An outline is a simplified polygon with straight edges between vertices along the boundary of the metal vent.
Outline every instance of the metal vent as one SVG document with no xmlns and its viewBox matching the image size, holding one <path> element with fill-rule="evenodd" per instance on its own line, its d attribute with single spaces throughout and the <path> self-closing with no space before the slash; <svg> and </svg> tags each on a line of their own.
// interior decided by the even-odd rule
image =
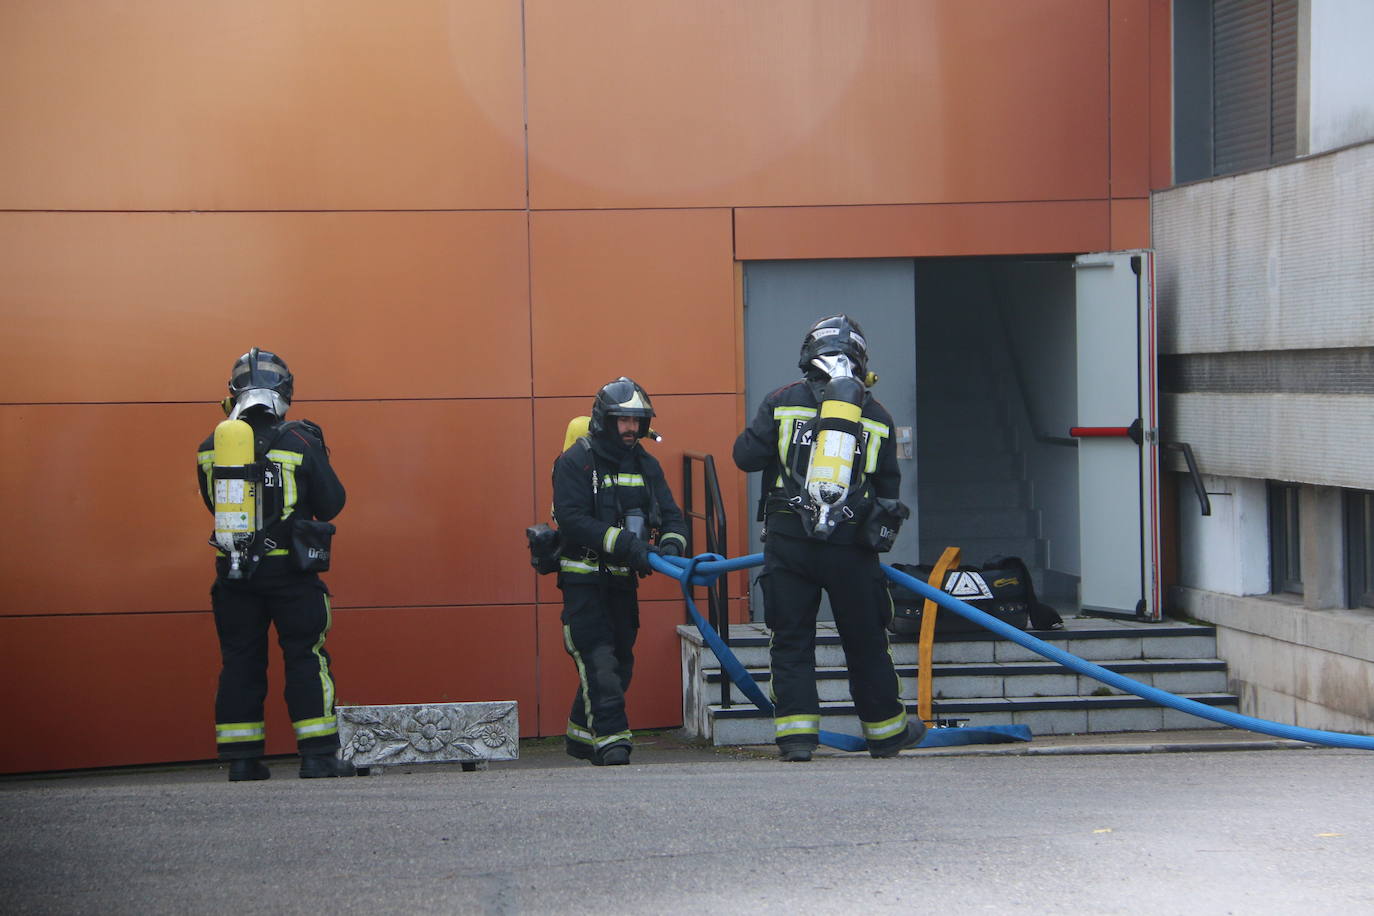
<svg viewBox="0 0 1374 916">
<path fill-rule="evenodd" d="M 1297 150 L 1296 123 L 1297 102 L 1298 0 L 1214 0 L 1212 38 L 1214 144 L 1213 149 L 1213 175 L 1218 175 L 1253 169 L 1294 158 Z"/>
</svg>

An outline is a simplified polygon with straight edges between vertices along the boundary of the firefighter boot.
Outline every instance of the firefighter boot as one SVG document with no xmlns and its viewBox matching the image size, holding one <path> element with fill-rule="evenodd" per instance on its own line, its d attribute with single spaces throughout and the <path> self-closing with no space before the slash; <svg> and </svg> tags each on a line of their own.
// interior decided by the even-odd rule
<svg viewBox="0 0 1374 916">
<path fill-rule="evenodd" d="M 334 752 L 319 754 L 302 755 L 299 774 L 301 779 L 314 778 L 326 778 L 350 776 L 356 775 L 356 769 L 351 762 L 338 758 Z"/>
<path fill-rule="evenodd" d="M 232 782 L 243 781 L 264 780 L 270 778 L 271 772 L 261 759 L 256 757 L 234 759 L 230 761 L 228 780 Z"/>
</svg>

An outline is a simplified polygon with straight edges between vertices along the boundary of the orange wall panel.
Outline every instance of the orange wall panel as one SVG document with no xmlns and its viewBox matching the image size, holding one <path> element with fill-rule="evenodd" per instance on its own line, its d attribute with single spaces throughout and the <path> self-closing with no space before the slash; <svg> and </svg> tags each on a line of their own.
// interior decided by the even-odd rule
<svg viewBox="0 0 1374 916">
<path fill-rule="evenodd" d="M 733 466 L 731 451 L 736 434 L 733 395 L 690 396 L 660 395 L 646 382 L 642 382 L 653 400 L 656 413 L 653 425 L 665 437 L 662 443 L 648 443 L 645 448 L 661 462 L 668 483 L 680 508 L 683 504 L 682 455 L 685 450 L 714 455 L 729 526 L 727 532 L 733 545 L 731 556 L 742 550 L 747 538 L 747 522 L 735 517 L 742 479 Z M 583 398 L 535 399 L 535 477 L 534 522 L 547 522 L 552 501 L 551 468 L 561 448 L 567 423 L 572 417 L 589 414 L 595 388 Z M 679 584 L 664 575 L 654 575 L 640 582 L 641 598 L 674 600 L 680 596 Z M 561 602 L 554 575 L 539 576 L 538 601 Z M 703 511 L 705 496 L 698 467 L 695 479 L 697 511 Z M 695 550 L 706 551 L 702 522 L 695 522 Z"/>
<path fill-rule="evenodd" d="M 1173 140 L 1172 77 L 1172 0 L 1150 0 L 1150 189 L 1155 190 L 1169 187 L 1173 182 L 1172 159 Z"/>
<path fill-rule="evenodd" d="M 1123 250 L 1150 247 L 1150 203 L 1148 198 L 1126 200 L 1111 200 L 1111 250 Z"/>
<path fill-rule="evenodd" d="M 215 750 L 213 720 L 219 658 L 213 618 L 207 613 L 0 618 L 0 691 L 5 696 L 7 725 L 15 739 L 0 743 L 0 772 L 21 772 L 214 758 Z M 270 701 L 282 707 L 280 680 Z"/>
<path fill-rule="evenodd" d="M 223 416 L 215 405 L 44 405 L 0 408 L 0 512 L 26 522 L 0 534 L 1 614 L 136 612 L 209 609 L 208 591 L 213 578 L 212 519 L 196 492 L 195 450 Z M 290 416 L 317 420 L 323 427 L 349 501 L 337 521 L 334 569 L 326 575 L 338 607 L 440 604 L 528 603 L 534 599 L 534 575 L 522 550 L 520 532 L 532 514 L 530 411 L 528 400 L 445 401 L 298 403 Z"/>
<path fill-rule="evenodd" d="M 325 4 L 253 0 L 224 4 L 185 3 L 180 0 L 17 0 L 0 5 L 0 109 L 6 113 L 6 142 L 0 146 L 0 208 L 142 210 L 523 208 L 524 182 L 520 4 L 509 0 L 334 0 Z"/>
<path fill-rule="evenodd" d="M 675 0 L 527 0 L 526 15 L 531 200 L 538 209 L 792 205 L 1075 199 L 1107 195 L 1107 5 L 1079 0 L 846 0 L 764 0 L 748 3 L 682 3 Z"/>
<path fill-rule="evenodd" d="M 1151 82 L 1151 43 L 1150 0 L 1110 0 L 1110 99 L 1111 197 L 1145 197 L 1150 186 Z"/>
<path fill-rule="evenodd" d="M 971 256 L 1086 252 L 1105 249 L 1109 243 L 1109 213 L 1106 201 L 1049 202 L 910 206 L 779 208 L 745 208 L 735 211 L 735 255 L 740 261 L 776 259 Z"/>
<path fill-rule="evenodd" d="M 535 577 L 524 548 L 523 529 L 533 515 L 529 400 L 483 400 L 330 403 L 311 406 L 306 415 L 324 425 L 335 465 L 349 493 L 334 542 L 334 565 L 327 579 L 340 607 L 515 604 L 533 603 Z"/>
<path fill-rule="evenodd" d="M 447 702 L 517 701 L 522 736 L 537 735 L 536 620 L 534 605 L 488 605 L 473 607 L 401 607 L 338 611 L 328 642 L 338 684 L 338 705 L 386 705 Z"/>
<path fill-rule="evenodd" d="M 729 210 L 540 212 L 532 215 L 531 250 L 534 393 L 538 396 L 576 396 L 590 398 L 601 385 L 622 373 L 638 379 L 652 394 L 729 392 L 736 390 L 733 272 Z"/>
<path fill-rule="evenodd" d="M 528 282 L 525 215 L 518 213 L 401 213 L 75 214 L 0 213 L 0 311 L 6 316 L 10 357 L 4 402 L 217 401 L 234 360 L 254 344 L 284 355 L 297 378 L 297 396 L 307 398 L 491 397 L 529 395 Z"/>
<path fill-rule="evenodd" d="M 215 405 L 52 405 L 0 406 L 0 516 L 24 522 L 0 527 L 0 614 L 85 613 L 208 610 L 213 551 L 206 543 L 214 524 L 196 491 L 195 448 L 223 416 Z"/>
</svg>

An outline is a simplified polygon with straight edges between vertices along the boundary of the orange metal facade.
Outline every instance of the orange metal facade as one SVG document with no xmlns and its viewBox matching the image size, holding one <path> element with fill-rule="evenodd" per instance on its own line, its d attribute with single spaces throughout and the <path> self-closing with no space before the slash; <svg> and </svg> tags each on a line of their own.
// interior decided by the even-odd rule
<svg viewBox="0 0 1374 916">
<path fill-rule="evenodd" d="M 1166 0 L 765 0 L 741 4 L 671 0 L 350 0 L 189 4 L 176 0 L 15 0 L 0 6 L 0 300 L 6 332 L 0 418 L 0 677 L 14 736 L 0 751 L 0 773 L 209 758 L 213 753 L 212 704 L 218 658 L 209 606 L 209 519 L 195 491 L 193 449 L 220 417 L 217 405 L 231 361 L 253 344 L 282 352 L 298 377 L 294 415 L 321 422 L 350 495 L 336 544 L 334 653 L 342 703 L 517 699 L 525 735 L 561 733 L 575 676 L 561 648 L 557 590 L 529 570 L 521 530 L 549 511 L 549 469 L 567 422 L 608 378 L 630 373 L 654 395 L 665 442 L 656 448 L 679 492 L 682 449 L 712 452 L 724 463 L 744 413 L 738 264 L 749 259 L 979 255 L 1103 250 L 1148 244 L 1148 190 L 1169 183 L 1169 6 Z M 649 580 L 630 713 L 637 728 L 680 724 L 679 663 L 672 627 L 683 614 L 671 583 Z M 268 707 L 269 754 L 293 750 L 276 672 Z M 731 471 L 723 479 L 738 549 L 743 546 L 743 479 Z"/>
</svg>

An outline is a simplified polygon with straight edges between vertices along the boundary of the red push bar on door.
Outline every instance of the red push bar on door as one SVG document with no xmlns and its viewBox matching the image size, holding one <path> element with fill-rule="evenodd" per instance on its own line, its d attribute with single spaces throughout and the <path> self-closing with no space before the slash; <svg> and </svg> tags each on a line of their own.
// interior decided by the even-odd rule
<svg viewBox="0 0 1374 916">
<path fill-rule="evenodd" d="M 1122 437 L 1132 439 L 1138 446 L 1141 442 L 1141 434 L 1142 424 L 1138 418 L 1129 427 L 1072 427 L 1069 431 L 1069 436 L 1075 438 Z"/>
</svg>

